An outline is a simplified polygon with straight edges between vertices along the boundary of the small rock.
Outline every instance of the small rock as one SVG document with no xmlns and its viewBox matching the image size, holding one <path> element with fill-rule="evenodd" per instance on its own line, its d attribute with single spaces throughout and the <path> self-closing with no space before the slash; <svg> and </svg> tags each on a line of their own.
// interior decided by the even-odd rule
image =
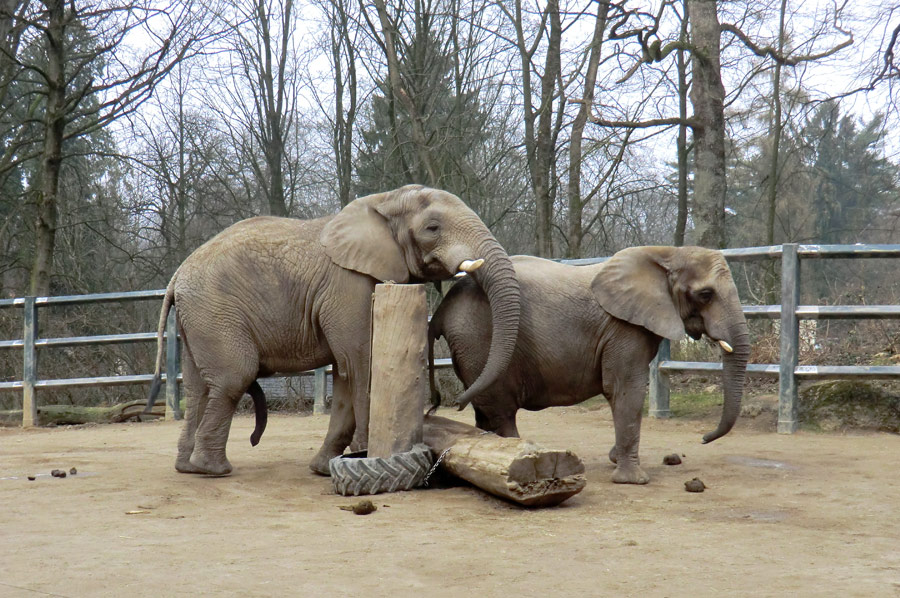
<svg viewBox="0 0 900 598">
<path fill-rule="evenodd" d="M 682 463 L 682 458 L 676 453 L 675 453 L 664 456 L 663 461 L 663 465 L 678 465 Z"/>
<path fill-rule="evenodd" d="M 76 468 L 74 467 L 72 467 L 69 472 L 70 475 L 75 475 L 78 473 Z"/>
<path fill-rule="evenodd" d="M 361 515 L 367 515 L 377 510 L 377 507 L 373 504 L 371 500 L 362 500 L 352 505 L 338 506 L 342 510 L 352 511 L 354 514 Z"/>
<path fill-rule="evenodd" d="M 691 480 L 684 483 L 686 491 L 691 492 L 703 492 L 706 487 L 700 479 L 695 477 Z"/>
<path fill-rule="evenodd" d="M 34 481 L 36 480 L 36 476 L 30 475 L 28 475 L 27 478 L 30 481 Z"/>
<path fill-rule="evenodd" d="M 51 476 L 61 478 L 65 478 L 67 474 L 66 473 L 65 471 L 59 469 L 55 469 L 51 471 Z"/>
</svg>

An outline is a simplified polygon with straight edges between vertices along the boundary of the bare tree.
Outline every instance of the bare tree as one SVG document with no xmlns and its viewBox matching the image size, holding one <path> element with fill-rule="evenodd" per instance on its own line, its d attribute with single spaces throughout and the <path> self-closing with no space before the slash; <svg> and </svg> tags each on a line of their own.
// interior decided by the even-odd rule
<svg viewBox="0 0 900 598">
<path fill-rule="evenodd" d="M 677 85 L 679 114 L 678 132 L 676 144 L 677 168 L 677 203 L 676 224 L 672 243 L 677 246 L 684 246 L 688 215 L 688 162 L 690 150 L 687 141 L 688 120 L 687 115 L 688 93 L 688 72 L 685 47 L 689 45 L 688 32 L 689 17 L 688 13 L 687 0 L 682 0 L 683 10 L 681 17 L 679 36 L 679 45 L 676 50 Z"/>
<path fill-rule="evenodd" d="M 726 171 L 724 104 L 725 92 L 721 77 L 720 58 L 720 41 L 721 31 L 717 13 L 717 2 L 710 0 L 688 0 L 687 5 L 690 16 L 692 53 L 692 83 L 690 96 L 694 111 L 693 117 L 696 122 L 694 129 L 695 176 L 694 183 L 694 205 L 695 225 L 700 246 L 721 248 L 726 246 L 725 231 L 725 199 L 727 190 Z"/>
<path fill-rule="evenodd" d="M 584 202 L 581 192 L 582 176 L 581 177 L 583 156 L 582 145 L 584 129 L 592 109 L 602 46 L 610 5 L 608 1 L 602 0 L 597 3 L 597 11 L 585 76 L 582 97 L 579 102 L 578 112 L 572 124 L 569 146 L 569 175 L 567 188 L 568 202 L 568 257 L 581 257 L 581 247 L 584 234 L 582 223 L 583 218 Z"/>
<path fill-rule="evenodd" d="M 397 27 L 392 18 L 388 13 L 384 0 L 374 0 L 381 28 L 381 46 L 386 58 L 391 100 L 399 101 L 408 115 L 414 143 L 427 177 L 427 184 L 436 185 L 439 178 L 439 172 L 427 140 L 423 121 L 427 116 L 420 113 L 419 108 L 409 90 L 405 89 L 401 77 L 401 67 L 397 52 Z M 377 34 L 373 27 L 373 33 Z"/>
<path fill-rule="evenodd" d="M 351 5 L 342 0 L 331 0 L 327 5 L 327 13 L 330 26 L 331 64 L 334 75 L 334 117 L 332 125 L 333 131 L 333 147 L 338 185 L 338 197 L 341 206 L 346 206 L 354 197 L 352 182 L 353 136 L 358 106 L 358 86 L 356 66 L 356 45 L 351 33 L 349 10 Z"/>
<path fill-rule="evenodd" d="M 242 162 L 249 167 L 252 177 L 247 183 L 257 188 L 262 196 L 260 209 L 269 214 L 283 216 L 290 212 L 293 204 L 293 190 L 286 178 L 285 167 L 288 160 L 287 141 L 291 129 L 297 125 L 297 99 L 299 95 L 299 53 L 296 47 L 298 36 L 294 0 L 256 0 L 251 4 L 230 0 L 228 8 L 219 13 L 220 27 L 224 30 L 225 44 L 220 53 L 211 57 L 211 66 L 219 71 L 219 78 L 211 82 L 206 101 L 221 116 L 223 128 L 231 135 L 234 146 L 240 149 Z"/>
<path fill-rule="evenodd" d="M 33 294 L 44 295 L 50 292 L 60 195 L 60 173 L 69 142 L 96 132 L 137 109 L 151 93 L 156 83 L 184 58 L 207 32 L 199 10 L 191 3 L 163 4 L 141 0 L 105 2 L 82 8 L 60 0 L 43 0 L 42 4 L 26 2 L 6 4 L 0 17 L 5 35 L 3 69 L 4 95 L 7 105 L 17 104 L 19 120 L 7 128 L 7 142 L 0 167 L 6 171 L 31 160 L 40 159 L 39 181 L 32 185 L 36 209 L 35 238 L 30 287 Z M 149 40 L 145 51 L 130 62 L 126 50 L 131 36 L 141 31 Z"/>
</svg>

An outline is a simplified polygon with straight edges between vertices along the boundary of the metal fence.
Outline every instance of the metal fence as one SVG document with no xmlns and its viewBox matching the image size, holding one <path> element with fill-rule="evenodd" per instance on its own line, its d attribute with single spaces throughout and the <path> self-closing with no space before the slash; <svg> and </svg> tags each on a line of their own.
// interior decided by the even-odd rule
<svg viewBox="0 0 900 598">
<path fill-rule="evenodd" d="M 786 244 L 778 246 L 722 250 L 729 262 L 768 259 L 781 259 L 781 305 L 743 306 L 746 318 L 780 319 L 780 362 L 776 364 L 748 364 L 747 374 L 779 378 L 779 402 L 777 428 L 778 433 L 792 433 L 798 429 L 798 388 L 800 380 L 845 379 L 885 379 L 900 378 L 900 366 L 875 366 L 799 365 L 799 320 L 858 319 L 883 319 L 900 318 L 900 305 L 852 305 L 833 306 L 799 305 L 801 260 L 848 258 L 852 259 L 873 258 L 900 258 L 900 245 L 814 245 Z M 714 372 L 722 370 L 722 363 L 674 361 L 670 360 L 670 343 L 665 339 L 651 365 L 649 414 L 654 417 L 668 417 L 670 413 L 668 372 Z"/>
<path fill-rule="evenodd" d="M 729 262 L 769 259 L 781 259 L 781 305 L 744 306 L 746 318 L 780 319 L 780 364 L 749 364 L 747 374 L 779 378 L 779 412 L 777 428 L 778 433 L 793 433 L 798 427 L 797 404 L 798 382 L 804 379 L 837 379 L 854 378 L 877 379 L 900 378 L 900 366 L 799 366 L 799 321 L 805 319 L 873 319 L 900 318 L 900 305 L 822 306 L 799 305 L 801 259 L 852 258 L 900 258 L 900 245 L 809 245 L 785 244 L 780 246 L 728 249 L 722 251 Z M 156 341 L 156 332 L 59 338 L 39 338 L 38 307 L 58 305 L 162 299 L 165 290 L 50 297 L 28 297 L 0 300 L 0 309 L 21 307 L 23 311 L 23 339 L 0 341 L 0 349 L 21 349 L 23 354 L 23 381 L 0 382 L 0 391 L 22 391 L 23 427 L 33 426 L 37 421 L 37 389 L 145 384 L 152 380 L 153 374 L 41 380 L 38 375 L 37 349 L 42 348 Z M 717 362 L 688 362 L 670 360 L 670 341 L 664 340 L 651 366 L 649 415 L 660 418 L 669 417 L 669 372 L 706 373 L 721 371 L 722 365 Z M 166 386 L 166 419 L 180 419 L 180 351 L 173 309 L 169 314 L 166 331 L 166 371 L 177 376 L 163 376 Z M 325 413 L 326 374 L 331 372 L 330 367 L 315 369 L 314 413 Z M 561 262 L 582 265 L 602 262 L 607 258 L 588 258 Z M 451 360 L 435 359 L 435 367 L 451 367 Z"/>
</svg>

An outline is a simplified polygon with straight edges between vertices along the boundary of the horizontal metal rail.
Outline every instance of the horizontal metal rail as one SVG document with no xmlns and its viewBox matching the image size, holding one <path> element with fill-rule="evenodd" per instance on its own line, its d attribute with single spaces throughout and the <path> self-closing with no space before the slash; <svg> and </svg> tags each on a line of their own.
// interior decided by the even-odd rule
<svg viewBox="0 0 900 598">
<path fill-rule="evenodd" d="M 154 374 L 141 374 L 139 375 L 127 375 L 61 379 L 39 380 L 34 383 L 35 388 L 42 389 L 85 387 L 121 386 L 144 384 L 152 382 Z M 23 390 L 23 381 L 13 381 L 11 382 L 0 382 L 0 391 L 11 390 Z M 167 382 L 166 374 L 161 374 L 161 382 Z M 178 382 L 183 381 L 180 373 L 177 377 Z"/>
<path fill-rule="evenodd" d="M 157 341 L 157 332 L 133 333 L 109 335 L 52 338 L 36 339 L 34 344 L 35 348 L 74 346 L 117 344 L 146 341 Z M 14 340 L 0 341 L 0 349 L 22 348 L 25 342 L 21 339 Z M 168 337 L 164 333 L 164 339 Z"/>
<path fill-rule="evenodd" d="M 866 244 L 844 245 L 832 245 L 826 244 L 820 245 L 800 244 L 797 249 L 798 254 L 801 258 L 810 259 L 823 258 L 834 259 L 849 258 L 900 258 L 900 245 L 892 244 Z"/>
<path fill-rule="evenodd" d="M 827 306 L 803 305 L 797 307 L 794 313 L 800 319 L 893 319 L 900 318 L 900 306 L 894 305 Z M 753 305 L 743 307 L 743 311 L 746 317 L 764 319 L 781 319 L 781 305 Z"/>
<path fill-rule="evenodd" d="M 101 302 L 117 302 L 135 300 L 160 299 L 165 296 L 165 288 L 155 290 L 148 290 L 94 294 L 39 297 L 35 297 L 35 305 L 38 306 L 79 304 Z M 26 297 L 0 300 L 0 308 L 24 306 Z"/>
<path fill-rule="evenodd" d="M 900 366 L 847 366 L 825 365 L 800 365 L 794 368 L 794 376 L 805 379 L 891 379 L 900 377 Z M 666 360 L 660 362 L 658 366 L 660 370 L 668 372 L 701 372 L 708 373 L 721 372 L 723 368 L 721 363 L 715 362 L 695 362 Z M 751 375 L 777 378 L 780 373 L 780 364 L 747 364 L 747 374 Z"/>
</svg>

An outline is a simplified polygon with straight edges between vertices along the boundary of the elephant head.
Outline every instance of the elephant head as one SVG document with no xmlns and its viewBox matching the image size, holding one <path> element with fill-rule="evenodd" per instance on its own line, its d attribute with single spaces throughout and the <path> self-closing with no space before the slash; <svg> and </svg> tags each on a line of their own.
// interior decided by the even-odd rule
<svg viewBox="0 0 900 598">
<path fill-rule="evenodd" d="M 730 270 L 720 251 L 696 247 L 633 247 L 618 252 L 603 265 L 592 282 L 592 289 L 601 306 L 613 316 L 643 327 L 659 336 L 676 341 L 682 339 L 685 332 L 695 340 L 705 334 L 720 345 L 723 353 L 723 376 L 724 402 L 722 415 L 717 429 L 703 436 L 703 443 L 710 442 L 728 433 L 738 418 L 750 349 L 748 328 Z"/>
<path fill-rule="evenodd" d="M 470 398 L 488 387 L 508 365 L 515 347 L 520 311 L 520 292 L 514 269 L 507 254 L 477 215 L 457 197 L 447 192 L 415 185 L 409 185 L 393 191 L 362 197 L 350 203 L 324 227 L 320 240 L 327 255 L 339 266 L 369 275 L 381 281 L 408 282 L 438 281 L 451 278 L 461 271 L 472 274 L 489 299 L 492 317 L 492 339 L 488 360 L 480 376 L 460 399 L 461 407 L 469 402 Z"/>
</svg>

